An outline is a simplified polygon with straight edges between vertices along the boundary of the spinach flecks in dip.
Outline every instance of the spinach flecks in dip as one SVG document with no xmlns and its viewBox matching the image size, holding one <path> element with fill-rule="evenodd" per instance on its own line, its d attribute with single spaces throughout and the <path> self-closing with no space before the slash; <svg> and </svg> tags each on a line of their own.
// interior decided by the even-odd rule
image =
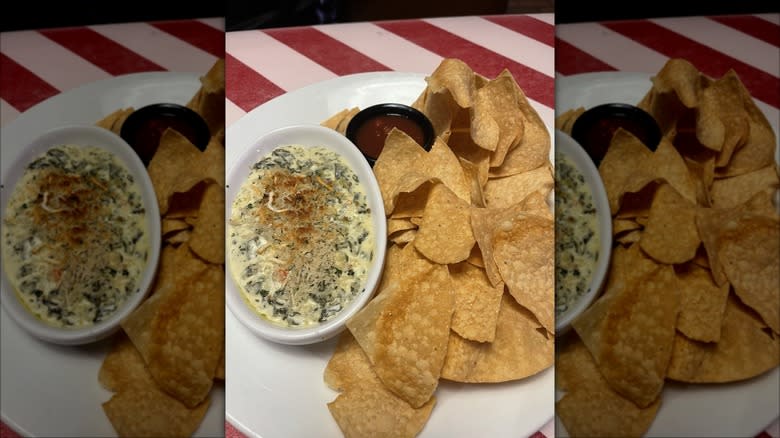
<svg viewBox="0 0 780 438">
<path fill-rule="evenodd" d="M 228 227 L 229 247 L 232 274 L 239 284 L 244 298 L 253 310 L 270 321 L 282 326 L 304 327 L 325 322 L 333 318 L 364 290 L 368 271 L 372 261 L 375 238 L 365 191 L 355 173 L 341 156 L 326 147 L 280 146 L 253 165 L 247 180 L 243 183 L 233 203 Z"/>
<path fill-rule="evenodd" d="M 556 316 L 564 314 L 582 295 L 588 292 L 589 285 L 598 256 L 599 238 L 596 210 L 591 191 L 579 169 L 562 153 L 556 159 L 555 195 L 556 227 L 555 233 L 556 249 L 555 253 L 556 279 Z"/>
<path fill-rule="evenodd" d="M 32 314 L 54 327 L 77 328 L 89 326 L 104 320 L 118 310 L 130 296 L 139 293 L 138 284 L 148 257 L 149 241 L 145 218 L 146 214 L 139 186 L 125 166 L 111 152 L 92 146 L 63 145 L 52 148 L 32 161 L 25 169 L 10 198 L 3 222 L 2 245 L 4 268 L 21 301 Z"/>
</svg>

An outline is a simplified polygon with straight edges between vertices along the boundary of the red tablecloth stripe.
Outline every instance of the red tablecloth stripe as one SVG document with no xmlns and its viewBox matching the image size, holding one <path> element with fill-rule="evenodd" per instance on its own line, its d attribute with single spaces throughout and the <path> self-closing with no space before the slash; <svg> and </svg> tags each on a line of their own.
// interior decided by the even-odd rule
<svg viewBox="0 0 780 438">
<path fill-rule="evenodd" d="M 225 52 L 224 35 L 223 31 L 198 21 L 162 21 L 158 22 L 150 22 L 151 25 L 205 51 L 217 57 L 223 57 Z"/>
<path fill-rule="evenodd" d="M 225 70 L 225 80 L 230 86 L 226 87 L 226 98 L 231 101 L 246 112 L 250 111 L 259 105 L 284 93 L 285 91 L 231 55 L 226 53 L 225 58 L 226 67 Z"/>
<path fill-rule="evenodd" d="M 612 71 L 618 70 L 610 65 L 565 41 L 556 38 L 555 65 L 556 72 L 566 75 L 589 72 Z"/>
<path fill-rule="evenodd" d="M 0 96 L 13 107 L 21 112 L 26 110 L 38 103 L 59 93 L 60 91 L 26 68 L 16 62 L 4 54 L 0 53 L 0 86 Z"/>
<path fill-rule="evenodd" d="M 768 21 L 755 16 L 713 16 L 711 19 L 720 23 L 738 30 L 753 37 L 764 41 L 770 44 L 780 47 L 780 25 Z"/>
<path fill-rule="evenodd" d="M 667 29 L 655 23 L 645 20 L 627 21 L 603 22 L 604 26 L 638 42 L 671 58 L 684 58 L 690 61 L 703 73 L 714 77 L 720 77 L 730 69 L 734 70 L 751 94 L 756 98 L 775 107 L 780 106 L 780 88 L 767 85 L 777 83 L 777 78 L 748 64 L 689 38 Z"/>
<path fill-rule="evenodd" d="M 358 51 L 314 28 L 283 28 L 266 30 L 265 33 L 340 76 L 356 73 L 378 71 L 387 71 L 391 69 Z"/>
<path fill-rule="evenodd" d="M 164 68 L 114 41 L 87 27 L 69 28 L 41 30 L 40 33 L 112 75 L 118 75 L 150 71 L 164 71 Z"/>
<path fill-rule="evenodd" d="M 466 63 L 475 67 L 476 72 L 490 78 L 497 76 L 506 68 L 514 77 L 527 96 L 549 107 L 554 107 L 554 78 L 512 60 L 504 56 L 469 41 L 424 21 L 411 20 L 409 21 L 396 21 L 378 22 L 377 25 L 443 57 L 460 59 Z"/>
<path fill-rule="evenodd" d="M 489 16 L 483 17 L 487 20 L 511 30 L 529 37 L 549 46 L 554 46 L 555 42 L 554 34 L 555 36 L 554 25 L 550 24 L 531 16 Z"/>
</svg>

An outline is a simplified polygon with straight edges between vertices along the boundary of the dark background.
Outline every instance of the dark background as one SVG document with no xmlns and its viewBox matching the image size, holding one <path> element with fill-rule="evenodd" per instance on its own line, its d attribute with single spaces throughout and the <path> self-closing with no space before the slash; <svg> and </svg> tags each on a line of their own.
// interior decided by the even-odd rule
<svg viewBox="0 0 780 438">
<path fill-rule="evenodd" d="M 125 22 L 224 17 L 226 30 L 235 30 L 341 22 L 467 15 L 482 15 L 512 13 L 556 13 L 556 23 L 695 15 L 712 15 L 779 12 L 775 1 L 739 0 L 726 1 L 654 0 L 635 1 L 557 0 L 394 0 L 388 1 L 366 0 L 214 0 L 207 2 L 196 0 L 140 0 L 105 2 L 91 2 L 80 0 L 45 2 L 27 0 L 5 5 L 0 30 L 4 31 Z"/>
</svg>

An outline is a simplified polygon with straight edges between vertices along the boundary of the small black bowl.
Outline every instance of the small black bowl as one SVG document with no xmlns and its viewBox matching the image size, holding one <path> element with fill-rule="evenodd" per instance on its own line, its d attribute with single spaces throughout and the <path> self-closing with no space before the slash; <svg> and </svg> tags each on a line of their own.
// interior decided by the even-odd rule
<svg viewBox="0 0 780 438">
<path fill-rule="evenodd" d="M 371 106 L 360 111 L 350 121 L 346 130 L 346 137 L 359 148 L 368 162 L 372 167 L 382 151 L 387 134 L 395 127 L 403 131 L 415 140 L 426 151 L 430 150 L 435 140 L 435 131 L 429 119 L 421 112 L 410 106 L 396 103 L 385 103 Z"/>
<path fill-rule="evenodd" d="M 618 128 L 622 128 L 632 133 L 646 146 L 651 150 L 655 150 L 662 136 L 661 131 L 655 119 L 648 113 L 634 105 L 619 103 L 609 103 L 596 106 L 586 111 L 578 117 L 573 126 L 571 136 L 586 150 L 593 161 L 598 166 L 606 153 L 614 133 Z"/>
<path fill-rule="evenodd" d="M 201 151 L 205 150 L 210 138 L 210 130 L 204 119 L 195 111 L 185 106 L 171 103 L 159 103 L 145 106 L 136 110 L 128 116 L 121 128 L 120 135 L 136 152 L 147 167 L 156 151 L 163 132 L 169 127 L 177 131 L 186 137 Z"/>
</svg>

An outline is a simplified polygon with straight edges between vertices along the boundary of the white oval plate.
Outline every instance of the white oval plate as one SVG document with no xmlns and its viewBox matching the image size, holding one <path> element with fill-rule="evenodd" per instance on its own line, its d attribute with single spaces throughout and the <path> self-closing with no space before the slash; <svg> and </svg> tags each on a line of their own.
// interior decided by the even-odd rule
<svg viewBox="0 0 780 438">
<path fill-rule="evenodd" d="M 780 410 L 780 368 L 776 368 L 762 375 L 743 382 L 699 385 L 668 382 L 664 386 L 662 402 L 657 415 L 645 436 L 662 437 L 713 437 L 756 436 L 778 417 Z M 604 73 L 589 73 L 558 78 L 556 82 L 556 105 L 559 112 L 581 106 L 587 109 L 599 104 L 613 102 L 637 104 L 651 87 L 650 76 L 646 73 L 608 72 Z M 568 436 L 567 432 L 556 415 L 556 436 Z M 778 120 L 770 118 L 770 122 L 778 133 Z M 759 102 L 759 107 L 766 112 L 767 106 Z M 563 394 L 556 394 L 557 400 Z"/>
<path fill-rule="evenodd" d="M 312 346 L 284 346 L 257 338 L 228 312 L 226 319 L 226 386 L 226 419 L 246 435 L 267 438 L 308 437 L 314 436 L 322 438 L 343 436 L 326 405 L 338 395 L 323 382 L 323 371 L 335 347 L 336 339 Z M 552 419 L 554 406 L 554 371 L 552 367 L 539 374 L 524 380 L 500 384 L 460 384 L 442 381 L 436 394 L 437 404 L 419 437 L 485 436 L 514 438 L 531 435 Z M 424 75 L 389 72 L 350 75 L 311 85 L 276 98 L 251 111 L 228 128 L 226 169 L 233 168 L 238 157 L 262 134 L 287 125 L 303 123 L 319 123 L 340 110 L 356 106 L 363 108 L 376 103 L 387 102 L 412 103 L 425 87 Z M 553 120 L 544 120 L 549 129 L 553 126 Z"/>
<path fill-rule="evenodd" d="M 100 405 L 111 398 L 111 393 L 100 386 L 97 379 L 99 369 L 110 347 L 109 340 L 86 346 L 56 346 L 34 338 L 14 322 L 3 309 L 0 315 L 0 413 L 4 422 L 23 436 L 53 436 L 108 437 L 117 435 Z M 67 124 L 90 124 L 118 109 L 131 106 L 136 108 L 156 102 L 170 102 L 186 104 L 200 87 L 199 75 L 163 72 L 154 72 L 125 75 L 92 83 L 55 96 L 29 109 L 0 131 L 1 172 L 5 175 L 16 158 L 23 153 L 22 147 L 44 131 Z M 224 435 L 224 386 L 217 384 L 212 392 L 211 404 L 196 436 L 211 437 Z"/>
</svg>

